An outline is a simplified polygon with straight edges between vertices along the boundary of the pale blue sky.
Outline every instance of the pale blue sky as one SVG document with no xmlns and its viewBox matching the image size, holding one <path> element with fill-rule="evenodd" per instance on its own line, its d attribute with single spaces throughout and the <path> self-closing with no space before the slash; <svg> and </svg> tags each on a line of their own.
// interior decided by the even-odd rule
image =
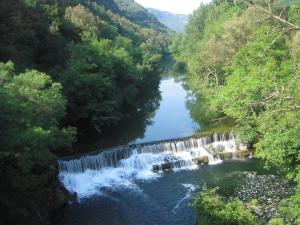
<svg viewBox="0 0 300 225">
<path fill-rule="evenodd" d="M 206 3 L 211 1 L 209 0 L 134 0 L 145 7 L 153 8 L 174 13 L 184 14 L 188 14 L 193 12 L 193 10 L 197 9 L 201 2 Z"/>
</svg>

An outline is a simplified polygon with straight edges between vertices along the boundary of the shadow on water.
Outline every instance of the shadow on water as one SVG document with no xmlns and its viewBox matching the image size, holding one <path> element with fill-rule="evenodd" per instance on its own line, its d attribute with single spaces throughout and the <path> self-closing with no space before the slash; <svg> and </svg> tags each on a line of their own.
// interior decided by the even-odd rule
<svg viewBox="0 0 300 225">
<path fill-rule="evenodd" d="M 159 109 L 157 110 L 152 124 L 147 127 L 144 137 L 134 141 L 138 143 L 169 139 L 185 137 L 193 135 L 195 131 L 199 128 L 199 125 L 192 119 L 188 110 L 185 103 L 188 98 L 188 92 L 183 88 L 181 83 L 176 81 L 174 78 L 166 77 L 160 82 L 160 90 L 162 98 Z"/>
<path fill-rule="evenodd" d="M 88 133 L 87 132 L 84 136 L 80 136 L 78 141 L 73 147 L 74 151 L 70 154 L 84 153 L 96 150 L 120 145 L 124 145 L 129 143 L 138 138 L 143 138 L 145 133 L 146 127 L 153 123 L 152 119 L 154 116 L 156 111 L 159 107 L 161 99 L 161 95 L 159 91 L 159 80 L 154 80 L 147 83 L 149 85 L 141 87 L 143 91 L 143 95 L 139 96 L 138 101 L 132 106 L 123 108 L 123 116 L 116 126 L 104 127 L 102 134 Z"/>
<path fill-rule="evenodd" d="M 229 119 L 221 120 L 217 119 L 219 115 L 210 112 L 205 100 L 200 96 L 196 96 L 185 86 L 185 82 L 180 77 L 180 75 L 176 76 L 175 72 L 171 69 L 171 65 L 167 65 L 163 73 L 162 78 L 158 76 L 147 76 L 149 80 L 143 84 L 141 88 L 143 94 L 139 96 L 135 104 L 130 106 L 124 106 L 122 112 L 123 116 L 116 126 L 104 127 L 102 134 L 97 134 L 86 131 L 84 135 L 79 135 L 78 141 L 73 147 L 73 151 L 60 156 L 72 155 L 75 154 L 86 153 L 97 150 L 122 145 L 126 145 L 130 143 L 138 143 L 191 136 L 195 134 L 206 135 L 219 132 L 229 132 L 234 123 Z M 168 74 L 173 74 L 176 78 L 171 78 Z M 169 58 L 168 61 L 172 62 Z"/>
<path fill-rule="evenodd" d="M 140 96 L 139 101 L 134 107 L 128 108 L 124 111 L 124 116 L 117 126 L 107 127 L 102 135 L 88 134 L 80 138 L 79 142 L 74 147 L 75 151 L 72 154 L 84 153 L 100 149 L 132 143 L 150 142 L 153 141 L 190 136 L 194 134 L 200 126 L 191 118 L 186 102 L 188 95 L 187 91 L 182 87 L 181 83 L 175 81 L 175 79 L 168 77 L 163 77 L 160 82 L 143 88 L 143 96 Z"/>
</svg>

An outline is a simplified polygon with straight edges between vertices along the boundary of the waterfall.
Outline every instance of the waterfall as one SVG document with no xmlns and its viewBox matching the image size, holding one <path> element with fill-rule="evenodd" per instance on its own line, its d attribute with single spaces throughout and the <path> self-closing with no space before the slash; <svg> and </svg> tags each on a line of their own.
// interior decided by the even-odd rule
<svg viewBox="0 0 300 225">
<path fill-rule="evenodd" d="M 68 190 L 84 196 L 91 191 L 103 187 L 109 187 L 128 184 L 132 184 L 131 179 L 147 179 L 159 176 L 160 171 L 192 168 L 196 168 L 199 164 L 204 163 L 214 164 L 222 162 L 225 154 L 232 156 L 234 154 L 245 148 L 245 147 L 236 143 L 233 135 L 226 133 L 217 133 L 213 135 L 205 137 L 192 137 L 162 141 L 140 144 L 135 144 L 113 148 L 100 152 L 95 152 L 88 155 L 82 155 L 71 158 L 66 158 L 58 160 L 59 178 Z"/>
<path fill-rule="evenodd" d="M 192 163 L 193 159 L 204 156 L 208 156 L 210 162 L 214 162 L 216 158 L 212 155 L 221 152 L 236 152 L 239 147 L 235 142 L 233 134 L 222 133 L 218 133 L 210 136 L 198 138 L 194 137 L 172 140 L 142 144 L 136 144 L 114 148 L 95 154 L 79 156 L 78 158 L 58 160 L 59 172 L 82 173 L 88 170 L 100 170 L 104 168 L 113 168 L 129 166 L 133 167 L 137 169 L 142 168 L 146 164 L 162 163 L 166 162 L 170 163 L 174 162 L 174 168 L 184 166 Z M 179 161 L 183 159 L 187 159 L 180 162 Z"/>
</svg>

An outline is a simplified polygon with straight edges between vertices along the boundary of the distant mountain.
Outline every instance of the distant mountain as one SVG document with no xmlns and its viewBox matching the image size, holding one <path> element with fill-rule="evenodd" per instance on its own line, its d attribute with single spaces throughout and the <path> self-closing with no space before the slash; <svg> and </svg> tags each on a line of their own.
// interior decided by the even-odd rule
<svg viewBox="0 0 300 225">
<path fill-rule="evenodd" d="M 159 19 L 146 9 L 137 3 L 133 0 L 92 0 L 104 6 L 107 10 L 111 10 L 114 13 L 120 15 L 137 24 L 145 28 L 149 28 L 162 32 L 166 32 L 168 31 L 167 27 L 160 22 Z"/>
<path fill-rule="evenodd" d="M 157 10 L 158 9 L 148 8 L 148 11 L 154 15 L 160 22 L 172 30 L 181 33 L 184 31 L 184 28 L 188 21 L 188 15 L 182 14 L 173 14 L 169 12 Z"/>
</svg>

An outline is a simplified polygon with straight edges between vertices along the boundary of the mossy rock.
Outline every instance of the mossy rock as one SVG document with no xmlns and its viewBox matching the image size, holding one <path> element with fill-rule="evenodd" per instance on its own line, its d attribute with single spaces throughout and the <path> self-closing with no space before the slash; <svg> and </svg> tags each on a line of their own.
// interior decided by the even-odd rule
<svg viewBox="0 0 300 225">
<path fill-rule="evenodd" d="M 217 156 L 222 160 L 228 160 L 233 158 L 233 153 L 231 152 L 225 152 L 221 153 L 218 153 Z"/>
<path fill-rule="evenodd" d="M 242 150 L 244 151 L 239 151 L 235 153 L 235 155 L 236 157 L 241 159 L 246 158 L 250 156 L 250 151 L 246 150 Z"/>
<path fill-rule="evenodd" d="M 209 159 L 208 156 L 203 156 L 195 159 L 198 165 L 204 165 L 209 163 Z"/>
</svg>

